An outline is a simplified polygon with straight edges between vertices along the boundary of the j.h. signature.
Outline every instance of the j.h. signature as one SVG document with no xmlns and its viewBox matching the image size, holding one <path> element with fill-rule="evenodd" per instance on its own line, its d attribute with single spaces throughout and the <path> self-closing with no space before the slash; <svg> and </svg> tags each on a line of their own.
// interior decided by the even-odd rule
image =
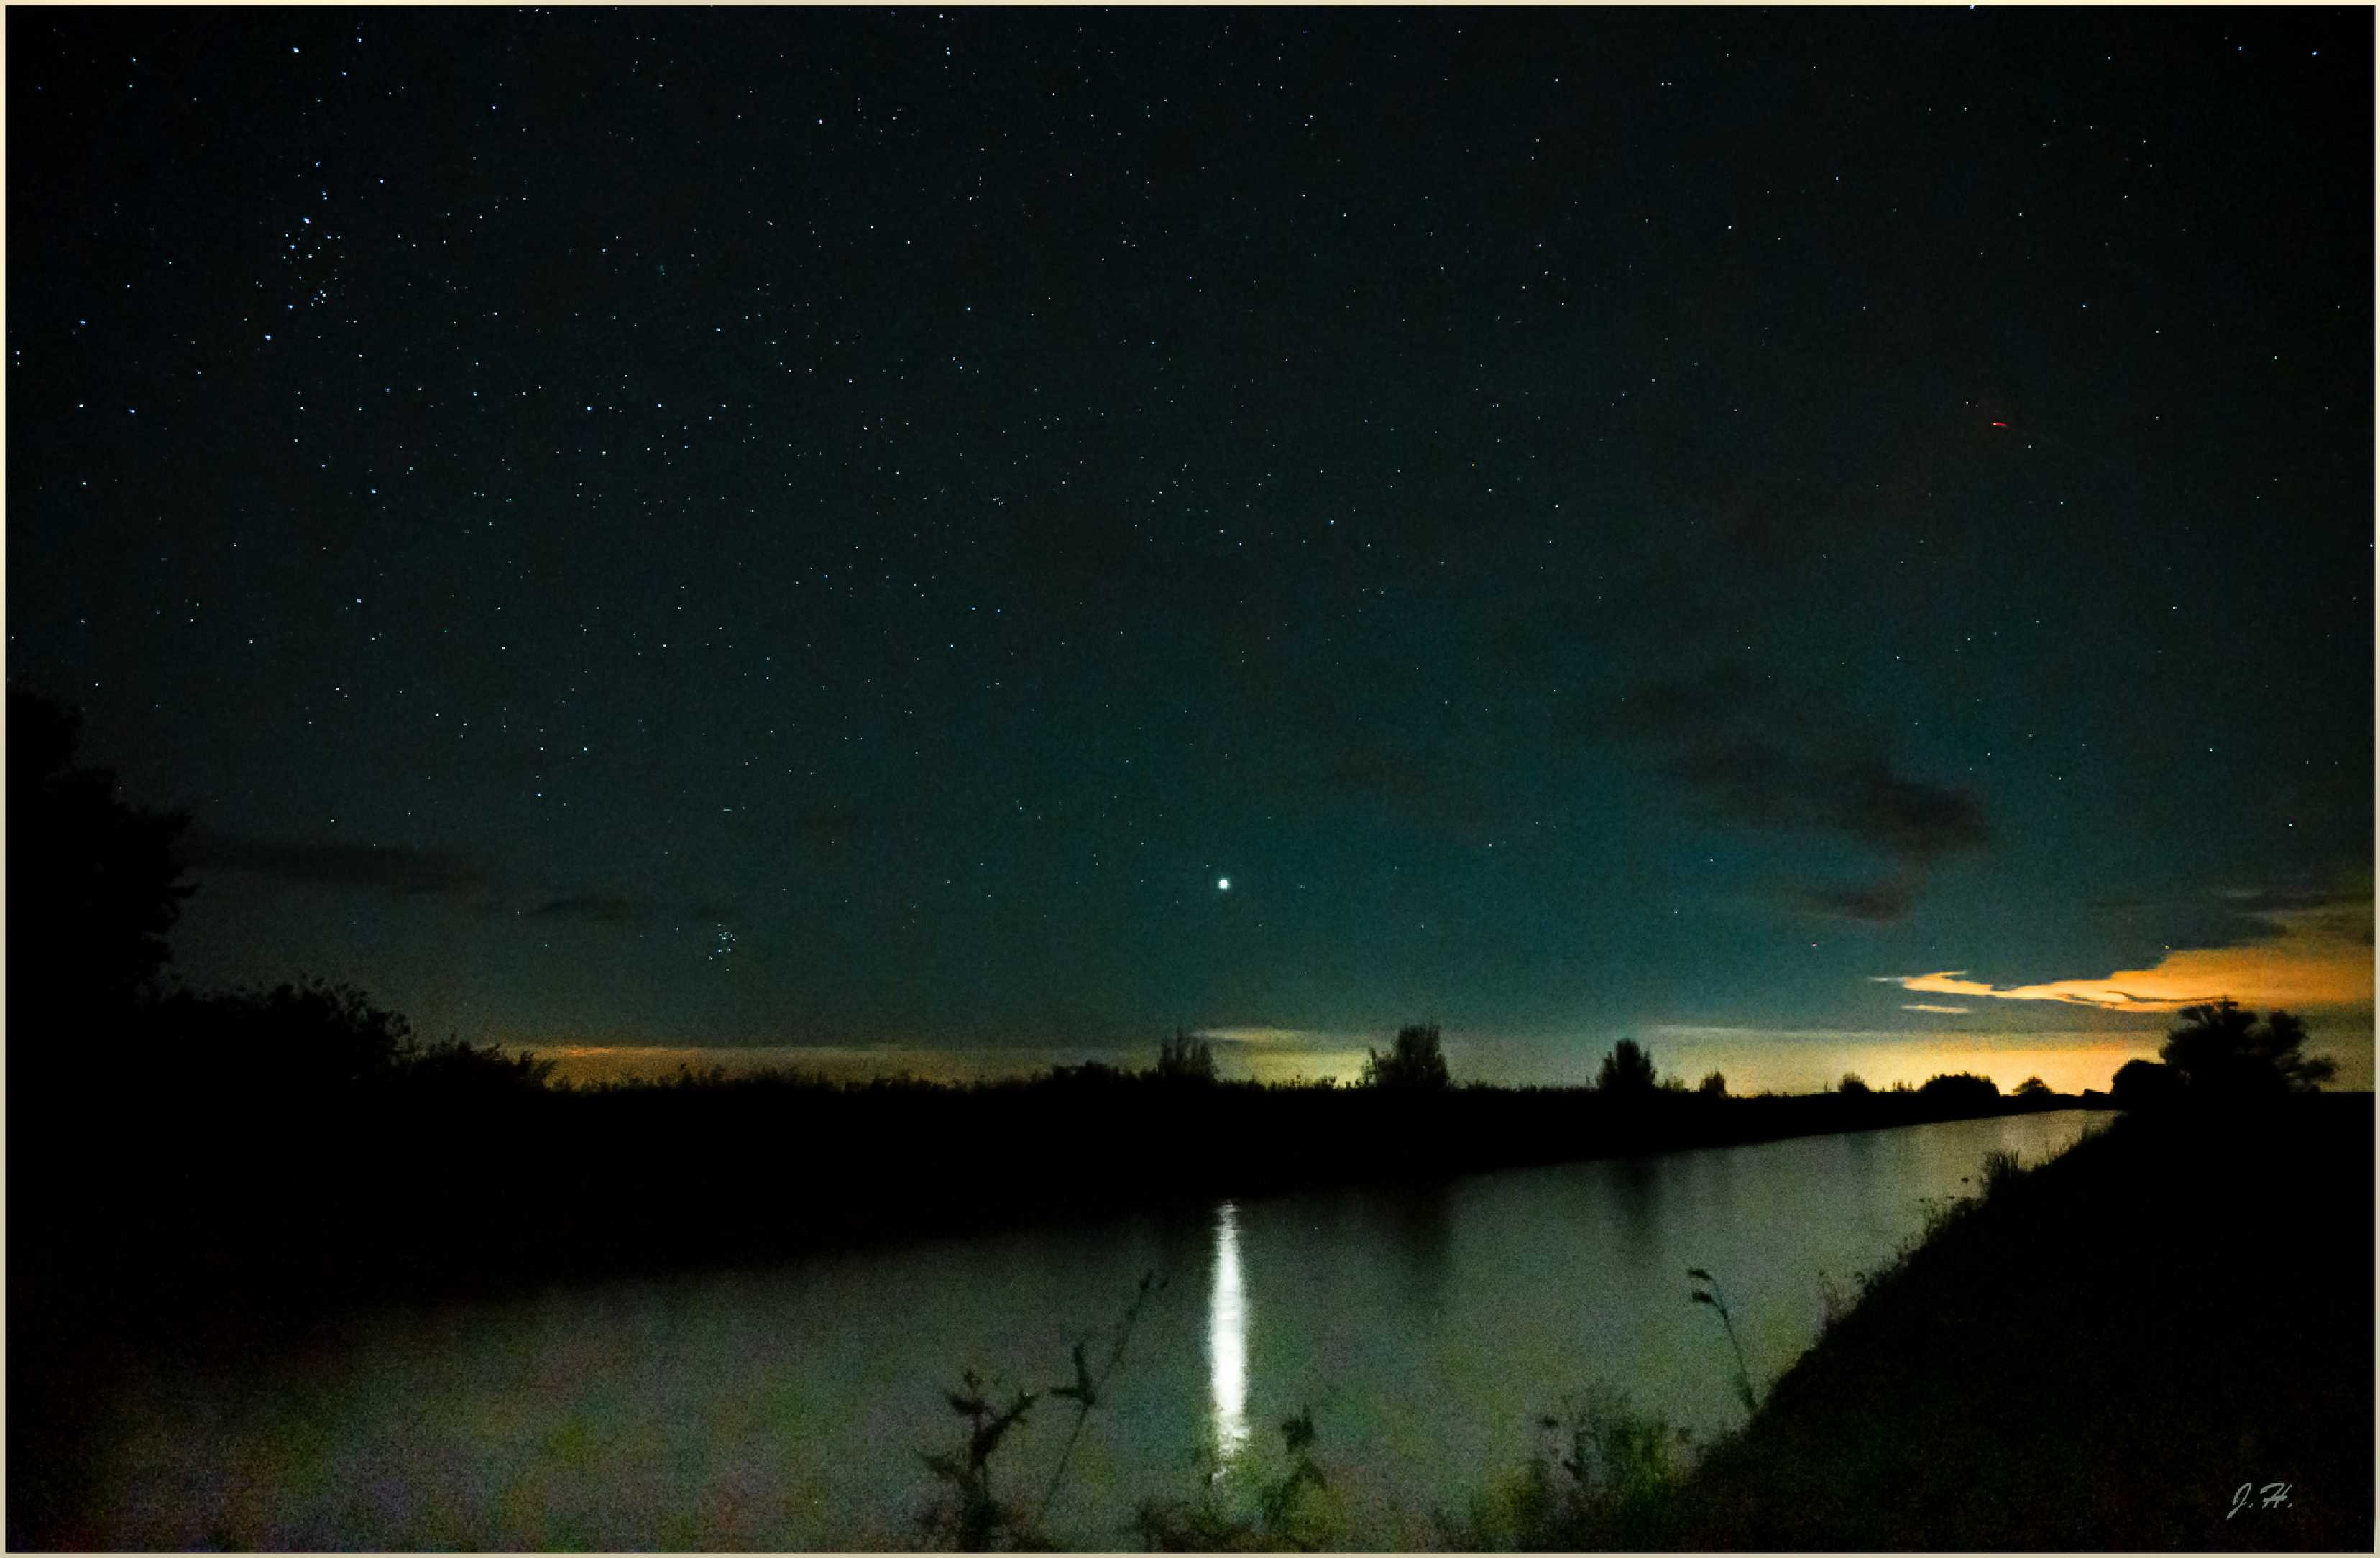
<svg viewBox="0 0 2380 1558">
<path fill-rule="evenodd" d="M 2252 1482 L 2242 1483 L 2233 1495 L 2231 1507 L 2226 1518 L 2233 1518 L 2244 1508 L 2276 1509 L 2288 1506 L 2291 1484 L 2285 1481 L 2275 1481 L 2263 1484 L 2260 1492 L 2257 1485 Z"/>
</svg>

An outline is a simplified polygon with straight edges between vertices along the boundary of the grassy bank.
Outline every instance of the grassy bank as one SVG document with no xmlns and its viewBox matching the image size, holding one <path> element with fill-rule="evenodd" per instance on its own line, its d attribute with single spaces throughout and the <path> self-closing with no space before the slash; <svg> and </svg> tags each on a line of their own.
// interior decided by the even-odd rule
<svg viewBox="0 0 2380 1558">
<path fill-rule="evenodd" d="M 1774 1387 L 1745 1433 L 1716 1446 L 1675 1494 L 1668 1544 L 1689 1550 L 2371 1550 L 2374 1540 L 2374 1103 L 2362 1094 L 2289 1099 L 2259 1112 L 2221 1117 L 2131 1117 L 1954 1216 L 1868 1291 Z M 2277 1482 L 2287 1504 L 2264 1502 Z"/>
</svg>

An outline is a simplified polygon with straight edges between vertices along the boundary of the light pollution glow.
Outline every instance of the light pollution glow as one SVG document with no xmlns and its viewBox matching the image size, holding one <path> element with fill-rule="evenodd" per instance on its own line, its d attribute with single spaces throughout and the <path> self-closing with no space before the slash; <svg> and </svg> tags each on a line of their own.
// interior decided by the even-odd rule
<svg viewBox="0 0 2380 1558">
<path fill-rule="evenodd" d="M 1600 1035 L 1551 1033 L 1515 1036 L 1448 1028 L 1447 1051 L 1457 1079 L 1509 1085 L 1576 1086 L 1592 1081 L 1598 1059 L 1622 1036 L 1645 1041 L 1660 1072 L 1693 1083 L 1713 1069 L 1724 1073 L 1731 1093 L 1820 1091 L 1853 1071 L 1876 1088 L 1961 1070 L 1989 1077 L 2005 1091 L 2034 1075 L 2061 1093 L 2105 1088 L 2125 1060 L 2155 1057 L 2168 1024 L 2153 1019 L 2225 994 L 2254 1010 L 2282 1008 L 2311 1016 L 2311 1052 L 2338 1062 L 2338 1089 L 2374 1086 L 2372 903 L 2351 901 L 2257 914 L 2276 935 L 2239 946 L 2174 950 L 2151 969 L 2002 987 L 1965 977 L 1964 970 L 1874 978 L 1912 994 L 2070 1005 L 2142 1019 L 2139 1026 L 2095 1030 L 1925 1032 L 1647 1024 Z M 1093 1062 L 1135 1070 L 1153 1061 L 1155 1043 L 1021 1049 L 906 1044 L 874 1045 L 676 1046 L 647 1044 L 541 1043 L 530 1035 L 504 1035 L 502 1042 L 556 1060 L 556 1078 L 580 1084 L 672 1076 L 681 1065 L 739 1075 L 770 1069 L 845 1081 L 903 1075 L 953 1083 L 1028 1076 L 1059 1066 Z M 1389 1034 L 1247 1023 L 1196 1030 L 1213 1045 L 1221 1076 L 1267 1082 L 1359 1081 L 1369 1049 L 1387 1045 Z M 1921 1000 L 1901 1009 L 1942 1017 L 1970 1016 L 1977 1008 Z"/>
<path fill-rule="evenodd" d="M 1962 1070 L 1989 1077 L 2005 1091 L 2035 1075 L 2061 1093 L 2107 1088 L 2115 1070 L 2130 1058 L 2155 1059 L 2165 1030 L 1932 1033 L 1654 1025 L 1634 1030 L 1662 1072 L 1693 1083 L 1712 1069 L 1723 1072 L 1731 1093 L 1814 1092 L 1831 1086 L 1848 1070 L 1879 1088 Z M 1051 1066 L 1093 1060 L 1124 1069 L 1143 1069 L 1153 1061 L 1155 1046 L 1058 1052 L 971 1049 L 773 1046 L 542 1045 L 523 1045 L 557 1061 L 556 1078 L 581 1085 L 640 1078 L 667 1081 L 683 1062 L 700 1073 L 718 1066 L 732 1076 L 772 1069 L 850 1081 L 899 1074 L 958 1082 L 1030 1076 Z M 1576 1086 L 1592 1081 L 1597 1060 L 1621 1037 L 1510 1040 L 1450 1029 L 1446 1047 L 1457 1079 L 1515 1085 Z M 1224 1078 L 1277 1081 L 1333 1080 L 1344 1086 L 1359 1080 L 1366 1051 L 1338 1047 L 1335 1035 L 1306 1035 L 1330 1046 L 1306 1047 L 1286 1035 L 1270 1047 L 1217 1045 L 1218 1069 Z M 2369 1012 L 2341 1025 L 2314 1024 L 2310 1051 L 2338 1061 L 2338 1089 L 2369 1089 L 2374 1078 Z"/>
<path fill-rule="evenodd" d="M 2004 986 L 1966 978 L 1964 970 L 1876 978 L 1912 993 L 2003 1000 L 2054 1001 L 2114 1009 L 2165 1013 L 2228 996 L 2245 1007 L 2260 1010 L 2370 1007 L 2374 995 L 2371 904 L 2363 903 L 2359 917 L 2353 906 L 2277 912 L 2260 916 L 2279 933 L 2271 939 L 2219 948 L 2172 950 L 2152 969 L 2115 972 L 2105 976 Z"/>
</svg>

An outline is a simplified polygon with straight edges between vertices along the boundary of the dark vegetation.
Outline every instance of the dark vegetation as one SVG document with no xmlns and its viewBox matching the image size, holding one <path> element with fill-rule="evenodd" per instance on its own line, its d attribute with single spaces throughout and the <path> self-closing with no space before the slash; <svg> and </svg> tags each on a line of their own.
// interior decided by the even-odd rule
<svg viewBox="0 0 2380 1558">
<path fill-rule="evenodd" d="M 1075 1449 L 1091 1411 L 1104 1401 L 1110 1382 L 1123 1365 L 1131 1335 L 1146 1305 L 1165 1285 L 1153 1272 L 1145 1274 L 1096 1371 L 1089 1361 L 1087 1341 L 1076 1341 L 1072 1352 L 1073 1376 L 1042 1391 L 1014 1390 L 1001 1407 L 974 1371 L 964 1371 L 960 1391 L 946 1393 L 945 1400 L 968 1425 L 955 1452 L 926 1452 L 922 1460 L 941 1485 L 941 1494 L 918 1516 L 919 1530 L 932 1541 L 967 1551 L 1044 1549 L 1049 1513 L 1062 1488 Z M 996 1455 L 1012 1431 L 1025 1425 L 1034 1407 L 1045 1396 L 1072 1402 L 1075 1411 L 1065 1444 L 1050 1480 L 1033 1508 L 998 1497 L 992 1481 Z"/>
<path fill-rule="evenodd" d="M 1657 1551 L 1674 1545 L 1682 1515 L 1680 1493 L 1694 1451 L 1689 1433 L 1633 1407 L 1624 1394 L 1599 1388 L 1573 1395 L 1537 1420 L 1539 1442 L 1536 1455 L 1473 1498 L 1461 1517 L 1439 1514 L 1440 1546 L 1462 1552 L 1515 1551 L 1533 1552 Z"/>
<path fill-rule="evenodd" d="M 2287 1011 L 2276 1010 L 2264 1020 L 2228 998 L 2182 1009 L 2181 1021 L 2160 1048 L 2161 1064 L 2134 1059 L 2117 1071 L 2111 1089 L 2124 1108 L 2187 1106 L 2229 1109 L 2244 1100 L 2265 1100 L 2314 1092 L 2336 1076 L 2336 1063 L 2303 1053 L 2307 1035 L 2303 1021 Z"/>
<path fill-rule="evenodd" d="M 2137 1112 L 2040 1168 L 1990 1167 L 1983 1197 L 1946 1210 L 1930 1237 L 1867 1282 L 1865 1293 L 1774 1386 L 1746 1432 L 1718 1444 L 1676 1491 L 1670 1546 L 1737 1550 L 2371 1550 L 2374 1539 L 2373 1099 L 2365 1095 L 2269 1099 L 2213 1113 Z M 2266 1484 L 2288 1482 L 2287 1504 L 2265 1506 Z M 2254 1485 L 2250 1506 L 2231 1514 L 2242 1484 Z"/>
<path fill-rule="evenodd" d="M 1650 1056 L 1635 1041 L 1623 1039 L 1604 1058 L 1600 1065 L 1596 1084 L 1597 1092 L 1608 1096 L 1645 1096 L 1656 1089 L 1654 1066 Z"/>
<path fill-rule="evenodd" d="M 1439 1025 L 1431 1023 L 1402 1027 L 1389 1054 L 1369 1050 L 1360 1085 L 1368 1088 L 1411 1093 L 1444 1092 L 1451 1084 L 1451 1073 L 1443 1050 Z"/>
</svg>

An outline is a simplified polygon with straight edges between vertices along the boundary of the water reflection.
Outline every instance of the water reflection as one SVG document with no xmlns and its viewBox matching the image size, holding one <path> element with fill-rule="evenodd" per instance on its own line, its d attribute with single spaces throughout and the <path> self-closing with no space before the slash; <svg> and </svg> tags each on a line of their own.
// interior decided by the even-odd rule
<svg viewBox="0 0 2380 1558">
<path fill-rule="evenodd" d="M 1626 1242 L 1628 1261 L 1640 1269 L 1656 1269 L 1661 1242 L 1658 1223 L 1664 1171 L 1677 1173 L 1666 1161 L 1642 1157 L 1614 1159 L 1609 1164 L 1607 1183 L 1621 1236 Z"/>
<path fill-rule="evenodd" d="M 1453 1214 L 1449 1186 L 1440 1182 L 1416 1185 L 1390 1193 L 1388 1211 L 1394 1246 L 1401 1256 L 1409 1294 L 1435 1310 L 1441 1305 L 1452 1273 Z"/>
<path fill-rule="evenodd" d="M 1218 1206 L 1215 1221 L 1215 1254 L 1208 1333 L 1215 1439 L 1219 1458 L 1231 1459 L 1245 1444 L 1248 1436 L 1245 1416 L 1246 1392 L 1246 1313 L 1242 1284 L 1240 1234 L 1237 1204 L 1226 1200 Z"/>
</svg>

